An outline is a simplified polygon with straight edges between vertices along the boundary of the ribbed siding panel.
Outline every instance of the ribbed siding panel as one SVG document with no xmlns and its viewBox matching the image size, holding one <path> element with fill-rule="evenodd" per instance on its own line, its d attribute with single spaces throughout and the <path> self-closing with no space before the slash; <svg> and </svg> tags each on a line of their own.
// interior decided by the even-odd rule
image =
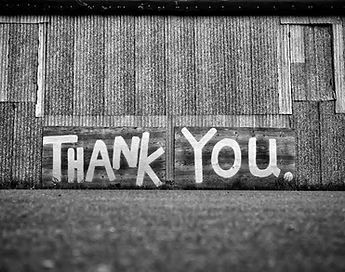
<svg viewBox="0 0 345 272">
<path fill-rule="evenodd" d="M 33 24 L 50 22 L 50 16 L 46 16 L 28 15 L 19 15 L 15 16 L 0 16 L 0 22 L 7 23 L 14 23 L 29 24 L 29 23 Z"/>
<path fill-rule="evenodd" d="M 278 78 L 278 69 L 277 38 L 276 38 L 279 33 L 279 17 L 267 17 L 264 16 L 260 17 L 251 17 L 251 34 L 252 56 L 252 74 L 253 104 L 253 114 L 275 114 L 279 113 Z M 246 35 L 243 32 L 242 35 Z"/>
<path fill-rule="evenodd" d="M 132 115 L 110 116 L 91 116 L 87 115 L 83 116 L 66 116 L 63 115 L 59 116 L 44 116 L 44 126 L 81 126 L 88 127 L 86 126 L 101 127 L 120 127 L 124 126 L 139 127 L 166 127 L 167 117 L 163 115 L 159 116 L 136 116 Z"/>
<path fill-rule="evenodd" d="M 315 54 L 316 53 L 315 59 L 316 63 L 316 69 L 317 77 L 316 75 L 317 87 L 316 91 L 317 95 L 317 100 L 322 101 L 335 100 L 335 93 L 333 75 L 333 63 L 332 40 L 332 26 L 316 26 L 314 29 Z"/>
<path fill-rule="evenodd" d="M 296 165 L 297 179 L 301 185 L 307 184 L 310 185 L 321 185 L 320 161 L 321 159 L 320 150 L 321 146 L 320 135 L 319 113 L 318 102 L 294 102 L 293 107 L 294 128 L 296 132 Z"/>
<path fill-rule="evenodd" d="M 73 115 L 74 73 L 74 24 L 74 18 L 67 16 L 53 16 L 47 30 L 47 55 L 46 78 L 45 105 L 45 114 L 48 115 Z"/>
<path fill-rule="evenodd" d="M 80 16 L 75 18 L 75 48 L 74 71 L 74 115 L 102 115 L 104 112 L 104 16 Z"/>
<path fill-rule="evenodd" d="M 320 102 L 320 113 L 321 135 L 321 159 L 322 181 L 323 185 L 336 184 L 344 185 L 345 181 L 345 114 L 335 114 L 335 108 L 334 101 L 327 102 Z"/>
<path fill-rule="evenodd" d="M 292 96 L 294 101 L 306 101 L 307 99 L 307 88 L 306 71 L 306 67 L 305 63 L 291 63 L 291 88 Z"/>
<path fill-rule="evenodd" d="M 135 105 L 136 109 L 136 115 L 164 115 L 166 111 L 165 74 L 165 31 L 164 27 L 165 23 L 165 17 L 159 16 L 140 16 L 135 18 L 135 71 L 136 93 L 136 101 Z"/>
<path fill-rule="evenodd" d="M 12 161 L 13 139 L 13 135 L 14 129 L 13 130 L 14 121 L 14 107 L 13 103 L 0 103 L 0 187 L 8 188 L 11 182 L 12 172 Z"/>
<path fill-rule="evenodd" d="M 250 34 L 250 17 L 224 17 L 224 42 L 225 66 L 226 68 L 225 73 L 226 103 L 227 107 L 226 114 L 253 114 L 252 91 L 251 82 L 252 78 L 251 67 L 251 42 L 249 32 Z"/>
<path fill-rule="evenodd" d="M 110 16 L 105 18 L 105 115 L 128 115 L 135 114 L 135 81 L 134 62 L 135 58 L 134 51 L 134 16 Z"/>
<path fill-rule="evenodd" d="M 224 48 L 223 35 L 224 17 L 206 17 L 195 17 L 195 42 L 196 82 L 196 97 L 197 115 L 216 114 L 224 114 L 226 111 L 225 90 L 226 92 L 224 70 Z"/>
<path fill-rule="evenodd" d="M 195 95 L 195 62 L 194 31 L 194 17 L 184 17 L 168 16 L 166 26 L 166 82 L 167 104 L 167 115 L 194 115 L 196 112 Z"/>
<path fill-rule="evenodd" d="M 8 64 L 9 62 L 8 71 L 8 90 L 7 88 L 8 101 L 19 102 L 23 102 L 27 101 L 36 102 L 36 96 L 37 73 L 38 59 L 38 24 L 11 24 L 9 28 L 9 53 Z"/>
<path fill-rule="evenodd" d="M 291 121 L 289 116 L 285 115 L 225 115 L 207 116 L 191 116 L 176 116 L 175 126 L 180 127 L 184 126 L 193 127 L 200 127 L 204 126 L 208 127 L 212 126 L 217 127 L 250 127 L 263 128 L 267 127 L 272 128 L 291 128 Z"/>
<path fill-rule="evenodd" d="M 9 43 L 9 25 L 7 24 L 0 24 L 0 101 L 7 101 L 7 91 L 8 71 L 8 63 Z"/>
<path fill-rule="evenodd" d="M 41 162 L 42 140 L 42 118 L 35 118 L 35 103 L 26 102 L 28 103 L 15 103 L 15 114 L 13 148 L 12 178 L 17 188 L 29 188 L 39 185 L 41 176 Z"/>
</svg>

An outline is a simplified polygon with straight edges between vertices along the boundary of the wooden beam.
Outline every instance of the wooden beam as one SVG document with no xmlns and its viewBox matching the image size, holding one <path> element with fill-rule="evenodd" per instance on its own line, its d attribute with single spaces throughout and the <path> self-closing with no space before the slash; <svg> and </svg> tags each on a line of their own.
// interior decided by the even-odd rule
<svg viewBox="0 0 345 272">
<path fill-rule="evenodd" d="M 39 38 L 38 59 L 37 80 L 37 87 L 36 108 L 36 117 L 43 117 L 44 113 L 44 98 L 45 86 L 46 54 L 46 45 L 47 25 L 43 23 L 39 25 Z"/>
<path fill-rule="evenodd" d="M 307 16 L 309 17 L 303 16 L 289 16 L 287 17 L 283 16 L 285 17 L 281 17 L 280 22 L 281 20 L 281 24 L 287 24 L 291 25 L 292 24 L 296 25 L 313 24 L 337 24 L 341 23 L 341 19 L 338 17 L 333 16 L 329 17 L 323 17 L 325 16 L 319 17 L 313 17 Z"/>
</svg>

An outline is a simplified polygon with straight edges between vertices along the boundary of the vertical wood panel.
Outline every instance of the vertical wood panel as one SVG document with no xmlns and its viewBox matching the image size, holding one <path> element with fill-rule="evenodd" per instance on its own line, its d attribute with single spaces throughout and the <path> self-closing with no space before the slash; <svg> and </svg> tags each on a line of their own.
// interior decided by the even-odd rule
<svg viewBox="0 0 345 272">
<path fill-rule="evenodd" d="M 74 73 L 74 35 L 75 31 L 74 26 L 74 18 L 67 16 L 53 16 L 47 30 L 47 63 L 46 78 L 45 105 L 45 115 L 73 115 Z"/>
<path fill-rule="evenodd" d="M 251 65 L 251 44 L 250 35 L 244 33 L 250 33 L 250 17 L 225 17 L 224 21 L 224 41 L 225 65 L 226 69 L 225 73 L 226 91 L 227 95 L 225 100 L 227 107 L 226 114 L 253 114 L 253 106 L 252 95 L 253 95 L 251 83 L 252 76 Z"/>
<path fill-rule="evenodd" d="M 253 99 L 253 114 L 275 114 L 279 113 L 278 94 L 278 80 L 277 61 L 278 57 L 277 48 L 277 38 L 273 38 L 278 36 L 279 21 L 278 17 L 269 17 L 262 16 L 258 17 L 251 17 L 252 63 L 252 77 Z"/>
<path fill-rule="evenodd" d="M 176 16 L 168 16 L 166 26 L 166 74 L 167 110 L 167 114 L 176 115 L 192 115 L 196 113 L 195 88 L 195 57 L 194 34 L 194 17 Z"/>
<path fill-rule="evenodd" d="M 75 18 L 75 37 L 74 80 L 74 115 L 99 115 L 104 113 L 104 17 L 93 15 L 91 16 L 79 16 Z"/>
<path fill-rule="evenodd" d="M 135 55 L 134 50 L 134 16 L 109 16 L 105 18 L 105 115 L 126 115 L 135 114 L 135 83 L 134 60 Z"/>
<path fill-rule="evenodd" d="M 15 103 L 15 124 L 14 128 L 13 151 L 12 176 L 13 182 L 17 188 L 31 188 L 39 185 L 41 177 L 41 162 L 42 140 L 42 118 L 35 118 L 35 103 L 29 102 L 25 103 Z"/>
<path fill-rule="evenodd" d="M 135 71 L 136 93 L 136 102 L 135 106 L 137 115 L 164 115 L 166 111 L 165 77 L 165 32 L 164 28 L 165 20 L 163 16 L 140 16 L 135 18 Z"/>
<path fill-rule="evenodd" d="M 7 188 L 10 186 L 12 174 L 12 161 L 13 139 L 13 135 L 14 129 L 13 131 L 14 119 L 14 107 L 13 103 L 0 103 L 0 162 L 0 187 Z"/>
<path fill-rule="evenodd" d="M 296 156 L 297 154 L 296 162 L 297 178 L 301 184 L 316 185 L 321 185 L 321 153 L 320 128 L 319 109 L 318 102 L 294 102 L 293 116 L 294 118 L 294 127 L 296 131 L 297 140 L 296 147 Z"/>
<path fill-rule="evenodd" d="M 11 24 L 9 31 L 9 54 L 8 87 L 7 92 L 9 101 L 20 102 L 28 101 L 35 102 L 36 100 L 37 73 L 38 59 L 38 24 Z"/>
<path fill-rule="evenodd" d="M 7 24 L 0 24 L 0 101 L 7 101 L 8 98 L 7 93 L 8 67 L 8 63 L 9 45 L 9 25 Z"/>
<path fill-rule="evenodd" d="M 345 180 L 345 161 L 344 157 L 345 153 L 345 114 L 335 114 L 335 105 L 334 101 L 321 102 L 320 110 L 321 136 L 321 159 L 322 181 L 323 185 L 338 184 L 344 185 Z"/>
<path fill-rule="evenodd" d="M 308 100 L 307 89 L 306 68 L 306 67 L 305 63 L 292 63 L 291 66 L 291 86 L 292 96 L 294 101 L 306 101 Z"/>
<path fill-rule="evenodd" d="M 226 106 L 225 96 L 224 94 L 226 90 L 225 86 L 224 65 L 223 33 L 224 17 L 195 17 L 195 42 L 196 82 L 196 94 L 197 114 L 203 115 L 216 114 L 224 114 Z"/>
</svg>

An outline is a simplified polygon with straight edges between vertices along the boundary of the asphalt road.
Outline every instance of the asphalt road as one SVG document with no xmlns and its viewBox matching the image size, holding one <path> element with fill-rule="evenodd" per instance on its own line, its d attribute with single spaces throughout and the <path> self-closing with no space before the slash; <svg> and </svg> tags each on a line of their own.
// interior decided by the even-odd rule
<svg viewBox="0 0 345 272">
<path fill-rule="evenodd" d="M 93 271 L 98 272 L 121 271 L 298 271 L 345 271 L 345 192 L 241 191 L 169 191 L 155 190 L 151 191 L 133 190 L 129 191 L 75 190 L 0 190 L 0 272 L 9 271 Z"/>
</svg>

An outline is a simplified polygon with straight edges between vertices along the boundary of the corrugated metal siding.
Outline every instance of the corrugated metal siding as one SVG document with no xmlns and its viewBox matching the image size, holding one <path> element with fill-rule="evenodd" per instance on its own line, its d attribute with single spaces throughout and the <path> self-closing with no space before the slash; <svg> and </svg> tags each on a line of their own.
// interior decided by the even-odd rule
<svg viewBox="0 0 345 272">
<path fill-rule="evenodd" d="M 260 17 L 251 17 L 251 48 L 252 54 L 251 63 L 252 67 L 253 113 L 256 114 L 279 114 L 278 91 L 278 63 L 277 50 L 278 46 L 276 37 L 279 32 L 279 21 L 278 17 L 268 17 L 262 16 Z"/>
<path fill-rule="evenodd" d="M 165 80 L 166 76 L 165 69 L 165 17 L 159 16 L 143 16 L 135 18 L 135 77 L 136 99 L 135 103 L 136 111 L 136 115 L 164 115 L 166 112 L 166 103 Z"/>
<path fill-rule="evenodd" d="M 318 102 L 294 102 L 293 109 L 294 127 L 296 131 L 296 165 L 297 179 L 301 185 L 321 185 L 321 148 L 320 131 L 319 108 Z"/>
<path fill-rule="evenodd" d="M 250 17 L 226 17 L 224 24 L 224 41 L 225 65 L 226 69 L 225 73 L 226 91 L 227 94 L 226 101 L 227 108 L 225 113 L 229 114 L 253 114 L 253 104 L 252 97 L 253 93 L 251 79 L 252 81 L 251 54 L 250 21 Z"/>
<path fill-rule="evenodd" d="M 326 26 L 313 25 L 309 26 L 300 27 L 303 29 L 303 44 L 305 52 L 305 62 L 291 63 L 292 85 L 292 89 L 293 99 L 299 101 L 322 101 L 335 100 L 334 87 L 333 57 L 332 52 L 332 30 L 331 26 Z M 291 45 L 291 51 L 294 52 L 296 50 L 294 42 Z"/>
<path fill-rule="evenodd" d="M 167 115 L 192 115 L 196 114 L 196 103 L 195 99 L 196 95 L 195 84 L 195 26 L 194 17 L 184 17 L 168 16 L 166 22 L 166 82 L 167 104 Z"/>
<path fill-rule="evenodd" d="M 74 54 L 75 56 L 74 47 L 74 17 L 57 16 L 53 16 L 49 25 L 48 23 L 47 38 L 47 53 L 46 78 L 45 103 L 45 115 L 73 115 L 74 76 Z"/>
<path fill-rule="evenodd" d="M 15 103 L 14 116 L 13 152 L 12 163 L 12 182 L 18 188 L 22 187 L 27 188 L 37 187 L 40 183 L 41 171 L 42 136 L 42 118 L 35 118 L 35 103 L 27 102 Z"/>
<path fill-rule="evenodd" d="M 103 115 L 104 111 L 104 54 L 105 50 L 104 37 L 104 17 L 100 16 L 79 16 L 75 18 L 75 43 L 74 66 L 74 115 Z"/>
<path fill-rule="evenodd" d="M 196 115 L 210 115 L 225 114 L 226 108 L 225 91 L 226 93 L 225 79 L 224 46 L 223 37 L 224 17 L 195 17 L 195 64 L 196 68 L 195 73 L 196 85 Z"/>
<path fill-rule="evenodd" d="M 124 16 L 110 16 L 105 18 L 105 68 L 105 81 L 104 85 L 105 96 L 104 100 L 105 104 L 105 115 L 113 116 L 120 115 L 135 115 L 135 74 L 134 63 L 135 59 L 134 48 L 135 42 L 134 35 L 135 23 L 134 17 Z"/>
<path fill-rule="evenodd" d="M 9 101 L 18 102 L 23 102 L 27 101 L 36 102 L 36 96 L 37 73 L 38 57 L 38 24 L 11 24 L 9 27 L 9 36 L 8 77 L 7 95 Z"/>
<path fill-rule="evenodd" d="M 345 114 L 335 114 L 335 106 L 334 101 L 328 101 L 326 102 L 321 102 L 320 105 L 321 143 L 321 161 L 322 183 L 325 185 L 338 184 L 343 185 L 345 181 L 345 158 L 344 160 L 345 152 Z"/>
<path fill-rule="evenodd" d="M 10 186 L 11 181 L 12 177 L 12 163 L 13 141 L 13 137 L 14 115 L 14 103 L 6 103 L 0 102 L 0 138 L 1 142 L 0 147 L 0 186 L 5 188 Z"/>
</svg>

